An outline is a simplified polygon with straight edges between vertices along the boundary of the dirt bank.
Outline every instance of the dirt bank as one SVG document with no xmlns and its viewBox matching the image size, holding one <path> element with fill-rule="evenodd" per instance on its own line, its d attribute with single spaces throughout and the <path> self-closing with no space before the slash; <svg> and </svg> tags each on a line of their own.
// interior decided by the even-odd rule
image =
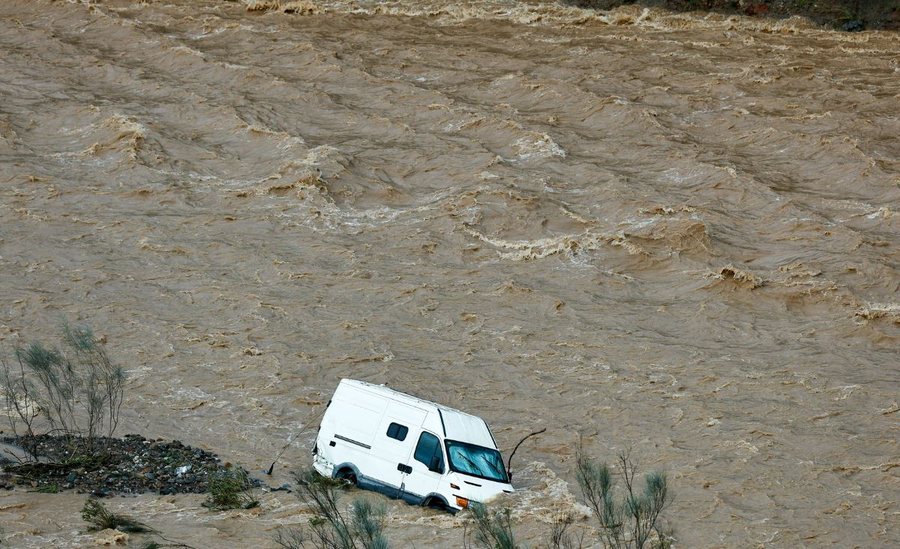
<svg viewBox="0 0 900 549">
<path fill-rule="evenodd" d="M 796 16 L 806 17 L 818 24 L 846 31 L 859 31 L 867 29 L 900 30 L 900 5 L 894 0 L 623 0 L 561 0 L 564 4 L 588 8 L 607 10 L 626 5 L 636 5 L 658 7 L 680 12 L 713 11 L 720 13 L 780 18 Z"/>
</svg>

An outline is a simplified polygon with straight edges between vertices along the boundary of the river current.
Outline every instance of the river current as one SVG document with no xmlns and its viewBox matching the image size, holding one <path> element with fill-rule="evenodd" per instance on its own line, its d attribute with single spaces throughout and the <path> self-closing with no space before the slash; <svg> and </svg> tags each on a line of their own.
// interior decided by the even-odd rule
<svg viewBox="0 0 900 549">
<path fill-rule="evenodd" d="M 380 383 L 483 416 L 506 454 L 528 432 L 547 427 L 515 454 L 515 494 L 507 499 L 521 541 L 537 548 L 559 515 L 583 516 L 574 474 L 577 447 L 610 462 L 627 447 L 645 470 L 665 470 L 676 498 L 668 514 L 680 547 L 896 546 L 899 542 L 900 278 L 900 35 L 888 32 L 844 33 L 820 29 L 800 19 L 770 20 L 628 8 L 599 13 L 546 2 L 428 0 L 240 3 L 220 1 L 77 2 L 5 0 L 0 5 L 0 333 L 6 358 L 12 347 L 36 339 L 51 341 L 61 318 L 91 324 L 130 375 L 120 432 L 175 439 L 216 452 L 276 486 L 290 480 L 288 471 L 310 465 L 315 418 L 342 376 Z M 261 493 L 261 509 L 216 514 L 200 506 L 202 496 L 144 496 L 109 500 L 108 504 L 196 547 L 271 546 L 276 527 L 303 524 L 310 516 L 291 493 Z M 0 526 L 12 547 L 91 547 L 79 514 L 84 495 L 0 493 Z M 465 515 L 449 516 L 387 500 L 387 535 L 397 547 L 461 547 Z M 292 438 L 271 479 L 260 473 Z"/>
</svg>

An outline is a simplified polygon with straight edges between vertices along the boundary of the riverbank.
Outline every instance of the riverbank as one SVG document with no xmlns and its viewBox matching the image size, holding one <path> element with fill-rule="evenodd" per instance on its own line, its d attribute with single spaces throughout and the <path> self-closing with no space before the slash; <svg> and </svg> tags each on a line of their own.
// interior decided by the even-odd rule
<svg viewBox="0 0 900 549">
<path fill-rule="evenodd" d="M 798 16 L 805 17 L 822 26 L 850 32 L 866 30 L 900 30 L 900 4 L 892 0 L 875 0 L 869 1 L 853 0 L 600 0 L 560 0 L 565 4 L 586 8 L 603 9 L 610 9 L 624 5 L 633 4 L 664 8 L 674 11 L 685 12 L 708 11 L 729 14 L 779 18 Z"/>
</svg>

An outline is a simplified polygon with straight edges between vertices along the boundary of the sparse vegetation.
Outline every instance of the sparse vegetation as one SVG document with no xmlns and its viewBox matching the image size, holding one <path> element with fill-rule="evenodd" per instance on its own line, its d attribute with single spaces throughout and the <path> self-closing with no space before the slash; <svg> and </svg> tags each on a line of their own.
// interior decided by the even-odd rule
<svg viewBox="0 0 900 549">
<path fill-rule="evenodd" d="M 599 525 L 604 544 L 611 549 L 643 549 L 655 534 L 652 547 L 669 547 L 671 534 L 663 529 L 661 515 L 671 502 L 672 497 L 665 473 L 652 472 L 645 475 L 643 491 L 639 490 L 636 484 L 638 470 L 628 452 L 619 453 L 618 464 L 624 483 L 624 493 L 620 498 L 616 495 L 615 482 L 609 467 L 579 451 L 577 462 L 577 480 L 583 496 Z"/>
<path fill-rule="evenodd" d="M 113 529 L 129 533 L 139 533 L 154 532 L 154 530 L 148 526 L 127 516 L 114 513 L 109 511 L 102 503 L 95 499 L 89 498 L 82 509 L 82 518 L 91 525 L 88 531 L 96 531 L 108 529 Z"/>
<path fill-rule="evenodd" d="M 339 506 L 340 492 L 347 486 L 347 482 L 324 478 L 312 469 L 295 473 L 298 497 L 313 509 L 315 516 L 310 520 L 308 529 L 297 529 L 287 528 L 279 530 L 274 542 L 286 549 L 297 549 L 305 547 L 313 547 L 319 549 L 388 549 L 389 544 L 383 533 L 385 517 L 385 511 L 383 507 L 375 505 L 364 499 L 356 499 L 349 505 L 349 514 Z"/>
<path fill-rule="evenodd" d="M 202 505 L 214 510 L 240 509 L 250 509 L 260 504 L 253 494 L 253 486 L 246 472 L 239 468 L 228 468 L 211 473 L 208 482 L 208 498 Z"/>
<path fill-rule="evenodd" d="M 145 524 L 125 515 L 113 513 L 106 508 L 102 503 L 93 498 L 89 498 L 82 509 L 82 518 L 90 524 L 88 531 L 92 532 L 112 529 L 131 534 L 149 534 L 163 541 L 149 540 L 141 545 L 141 549 L 157 549 L 163 547 L 169 547 L 187 549 L 196 549 L 191 546 L 180 542 L 168 539 L 154 529 Z"/>
<path fill-rule="evenodd" d="M 573 523 L 573 518 L 567 514 L 556 518 L 551 529 L 550 538 L 547 545 L 547 549 L 580 549 L 584 547 L 584 533 L 582 530 L 577 539 L 569 530 Z"/>
<path fill-rule="evenodd" d="M 25 365 L 17 352 L 18 368 L 11 368 L 4 357 L 0 357 L 0 369 L 2 369 L 2 379 L 6 413 L 9 424 L 13 434 L 18 439 L 24 437 L 30 440 L 34 437 L 34 423 L 40 415 L 40 410 L 32 395 L 33 391 L 25 369 Z M 36 455 L 36 449 L 30 444 L 26 449 L 32 456 Z M 23 430 L 21 434 L 18 422 L 23 423 Z"/>
<path fill-rule="evenodd" d="M 123 369 L 111 362 L 104 347 L 88 327 L 74 327 L 64 324 L 62 328 L 62 349 L 46 346 L 38 341 L 15 349 L 16 366 L 10 366 L 4 359 L 0 364 L 2 371 L 0 378 L 6 402 L 7 415 L 14 437 L 33 441 L 40 418 L 48 433 L 63 436 L 70 446 L 83 445 L 79 450 L 90 455 L 101 436 L 111 437 L 117 427 L 124 394 L 125 374 Z M 34 448 L 24 447 L 34 455 Z"/>
<path fill-rule="evenodd" d="M 674 537 L 665 527 L 662 515 L 672 500 L 666 475 L 658 471 L 643 476 L 643 490 L 637 486 L 638 469 L 628 452 L 619 453 L 616 464 L 624 486 L 617 488 L 612 469 L 608 465 L 588 456 L 579 449 L 577 460 L 576 478 L 582 495 L 598 524 L 602 546 L 608 549 L 670 549 Z M 510 509 L 492 510 L 477 503 L 470 507 L 475 546 L 487 549 L 519 549 L 513 531 Z M 580 549 L 585 547 L 585 534 L 583 530 L 576 536 L 571 530 L 573 519 L 569 516 L 559 516 L 554 523 L 546 546 L 550 549 Z M 464 546 L 469 547 L 469 534 L 464 532 Z"/>
<path fill-rule="evenodd" d="M 514 534 L 512 530 L 511 512 L 509 508 L 495 509 L 490 509 L 485 505 L 472 502 L 469 507 L 473 520 L 473 534 L 476 544 L 487 549 L 520 549 L 520 546 L 516 543 Z M 468 547 L 467 537 L 464 533 L 464 545 Z"/>
<path fill-rule="evenodd" d="M 58 493 L 60 490 L 59 484 L 55 483 L 44 484 L 40 486 L 34 491 L 40 493 Z"/>
<path fill-rule="evenodd" d="M 579 450 L 577 461 L 576 477 L 583 497 L 599 526 L 600 542 L 606 549 L 669 549 L 674 539 L 665 526 L 663 514 L 673 500 L 665 473 L 652 472 L 643 476 L 642 488 L 638 486 L 638 469 L 628 452 L 619 453 L 615 474 L 622 477 L 622 487 L 616 486 L 613 469 Z M 275 542 L 284 549 L 297 549 L 308 547 L 319 549 L 386 549 L 389 545 L 383 534 L 384 510 L 361 499 L 354 500 L 349 507 L 349 515 L 339 504 L 340 492 L 349 484 L 345 481 L 324 478 L 312 469 L 295 474 L 298 497 L 312 508 L 315 514 L 306 529 L 285 528 L 278 531 Z M 522 549 L 515 538 L 511 510 L 507 508 L 491 509 L 484 505 L 472 502 L 468 508 L 472 518 L 466 525 L 463 535 L 463 546 L 490 549 Z M 585 547 L 585 531 L 572 532 L 573 517 L 565 515 L 555 521 L 546 545 L 548 549 L 580 549 Z"/>
</svg>

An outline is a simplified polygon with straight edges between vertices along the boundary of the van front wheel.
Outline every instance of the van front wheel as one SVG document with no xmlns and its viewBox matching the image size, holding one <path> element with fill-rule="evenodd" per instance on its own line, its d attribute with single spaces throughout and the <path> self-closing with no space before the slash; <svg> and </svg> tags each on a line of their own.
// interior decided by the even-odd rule
<svg viewBox="0 0 900 549">
<path fill-rule="evenodd" d="M 429 497 L 422 505 L 427 508 L 445 512 L 450 511 L 449 507 L 446 504 L 441 498 L 435 497 Z"/>
<path fill-rule="evenodd" d="M 358 486 L 358 480 L 354 470 L 347 468 L 339 470 L 336 476 L 337 479 L 343 480 L 353 485 L 354 486 Z"/>
</svg>

